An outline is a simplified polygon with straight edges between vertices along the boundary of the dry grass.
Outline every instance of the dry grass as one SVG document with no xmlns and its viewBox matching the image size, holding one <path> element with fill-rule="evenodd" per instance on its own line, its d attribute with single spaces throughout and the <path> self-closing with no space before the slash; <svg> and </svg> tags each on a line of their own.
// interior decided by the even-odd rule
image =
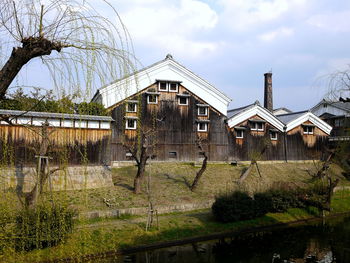
<svg viewBox="0 0 350 263">
<path fill-rule="evenodd" d="M 195 173 L 199 168 L 189 164 L 164 163 L 148 164 L 146 173 L 150 175 L 151 181 L 151 185 L 152 199 L 156 205 L 166 205 L 184 203 L 203 202 L 215 198 L 217 195 L 230 192 L 237 189 L 245 190 L 252 193 L 266 189 L 276 182 L 291 182 L 299 184 L 304 184 L 310 182 L 311 178 L 310 174 L 314 173 L 316 167 L 311 163 L 299 163 L 259 164 L 262 176 L 260 178 L 255 168 L 249 177 L 238 187 L 237 182 L 243 170 L 249 166 L 247 165 L 232 166 L 227 164 L 209 164 L 207 169 L 202 178 L 196 191 L 192 193 L 189 189 L 189 185 L 195 177 Z M 145 193 L 138 195 L 132 193 L 133 180 L 136 173 L 136 167 L 131 166 L 112 170 L 113 176 L 114 187 L 73 191 L 59 192 L 54 193 L 54 198 L 63 199 L 75 207 L 80 211 L 100 210 L 115 208 L 138 207 L 143 207 L 148 205 L 148 199 Z M 331 169 L 331 173 L 337 176 L 341 176 L 341 169 L 334 165 Z M 104 198 L 109 199 L 113 207 L 109 208 L 103 201 Z M 146 179 L 143 186 L 144 192 L 146 192 Z"/>
</svg>

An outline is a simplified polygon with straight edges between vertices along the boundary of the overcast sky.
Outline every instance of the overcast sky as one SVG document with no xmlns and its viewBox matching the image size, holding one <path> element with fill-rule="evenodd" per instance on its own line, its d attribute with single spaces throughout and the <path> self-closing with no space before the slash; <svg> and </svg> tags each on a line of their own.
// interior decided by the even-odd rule
<svg viewBox="0 0 350 263">
<path fill-rule="evenodd" d="M 196 73 L 232 98 L 230 109 L 251 103 L 257 99 L 263 102 L 263 74 L 272 69 L 273 77 L 274 107 L 287 107 L 293 110 L 308 109 L 320 100 L 326 91 L 325 86 L 320 77 L 339 69 L 344 69 L 350 62 L 350 0 L 217 0 L 113 0 L 113 4 L 119 12 L 132 37 L 137 58 L 146 66 L 163 59 L 167 53 L 172 54 L 175 60 Z"/>
</svg>

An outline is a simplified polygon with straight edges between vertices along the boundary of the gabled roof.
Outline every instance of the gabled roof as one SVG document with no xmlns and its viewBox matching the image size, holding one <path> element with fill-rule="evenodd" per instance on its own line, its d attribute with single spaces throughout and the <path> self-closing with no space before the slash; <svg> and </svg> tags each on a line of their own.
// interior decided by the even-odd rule
<svg viewBox="0 0 350 263">
<path fill-rule="evenodd" d="M 282 121 L 282 122 L 286 124 L 295 119 L 299 117 L 308 112 L 307 109 L 306 111 L 302 111 L 290 113 L 278 115 L 277 114 L 277 118 Z"/>
<path fill-rule="evenodd" d="M 283 131 L 284 125 L 281 121 L 268 110 L 260 105 L 259 101 L 257 101 L 253 104 L 252 104 L 242 107 L 235 109 L 229 110 L 228 113 L 229 117 L 228 122 L 229 127 L 231 128 L 248 119 L 256 115 L 260 117 L 265 120 L 276 128 L 281 131 Z"/>
<path fill-rule="evenodd" d="M 276 112 L 281 111 L 285 111 L 287 113 L 292 113 L 292 111 L 287 108 L 283 107 L 279 107 L 281 108 L 277 108 L 273 110 L 273 114 L 277 115 Z"/>
<path fill-rule="evenodd" d="M 329 135 L 332 129 L 332 127 L 324 121 L 309 111 L 299 111 L 301 112 L 297 112 L 288 114 L 278 115 L 277 118 L 286 124 L 286 132 L 287 132 L 302 124 L 307 121 L 309 121 L 319 128 L 320 129 Z"/>
<path fill-rule="evenodd" d="M 316 109 L 325 104 L 336 108 L 344 111 L 348 113 L 350 113 L 350 102 L 332 101 L 328 101 L 324 99 L 323 99 L 313 107 L 309 110 L 312 112 L 314 112 Z"/>
<path fill-rule="evenodd" d="M 165 59 L 151 65 L 138 71 L 134 74 L 125 78 L 118 80 L 111 84 L 101 88 L 97 91 L 92 101 L 96 101 L 101 100 L 102 104 L 107 108 L 112 106 L 135 94 L 141 90 L 153 84 L 158 80 L 166 80 L 180 82 L 191 92 L 200 98 L 221 113 L 226 116 L 227 112 L 227 107 L 231 99 L 212 85 L 177 62 L 173 58 L 171 55 L 167 55 Z"/>
</svg>

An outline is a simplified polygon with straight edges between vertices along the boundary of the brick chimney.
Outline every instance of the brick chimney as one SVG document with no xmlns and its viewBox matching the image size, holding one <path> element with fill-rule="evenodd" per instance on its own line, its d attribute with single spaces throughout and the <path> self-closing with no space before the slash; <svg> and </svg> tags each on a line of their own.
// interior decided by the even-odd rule
<svg viewBox="0 0 350 263">
<path fill-rule="evenodd" d="M 264 107 L 272 112 L 273 110 L 273 103 L 272 86 L 272 72 L 269 72 L 264 74 L 265 79 L 264 82 Z"/>
</svg>

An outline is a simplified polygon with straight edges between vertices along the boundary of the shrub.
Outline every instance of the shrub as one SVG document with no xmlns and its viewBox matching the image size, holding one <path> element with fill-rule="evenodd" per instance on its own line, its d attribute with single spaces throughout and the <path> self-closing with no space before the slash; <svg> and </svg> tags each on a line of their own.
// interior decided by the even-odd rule
<svg viewBox="0 0 350 263">
<path fill-rule="evenodd" d="M 221 222 L 231 222 L 255 218 L 264 215 L 269 212 L 285 212 L 290 208 L 305 208 L 308 206 L 313 206 L 318 208 L 322 208 L 327 196 L 327 190 L 325 186 L 321 185 L 314 185 L 308 188 L 290 187 L 283 187 L 279 189 L 274 188 L 262 193 L 256 193 L 252 199 L 248 194 L 241 192 L 234 192 L 230 195 L 218 197 L 212 207 L 213 214 L 216 219 Z"/>
<path fill-rule="evenodd" d="M 15 225 L 16 237 L 15 244 L 17 250 L 23 250 L 28 251 L 39 248 L 44 248 L 54 246 L 66 238 L 67 235 L 72 232 L 74 222 L 73 218 L 75 215 L 75 211 L 63 206 L 54 205 L 52 206 L 39 206 L 34 209 L 27 209 L 19 212 L 15 218 Z"/>
<path fill-rule="evenodd" d="M 242 220 L 250 219 L 255 217 L 254 208 L 254 200 L 246 193 L 237 191 L 232 193 L 231 195 L 223 196 L 217 198 L 212 207 L 212 211 L 214 216 L 218 221 L 223 222 L 232 222 Z"/>
</svg>

